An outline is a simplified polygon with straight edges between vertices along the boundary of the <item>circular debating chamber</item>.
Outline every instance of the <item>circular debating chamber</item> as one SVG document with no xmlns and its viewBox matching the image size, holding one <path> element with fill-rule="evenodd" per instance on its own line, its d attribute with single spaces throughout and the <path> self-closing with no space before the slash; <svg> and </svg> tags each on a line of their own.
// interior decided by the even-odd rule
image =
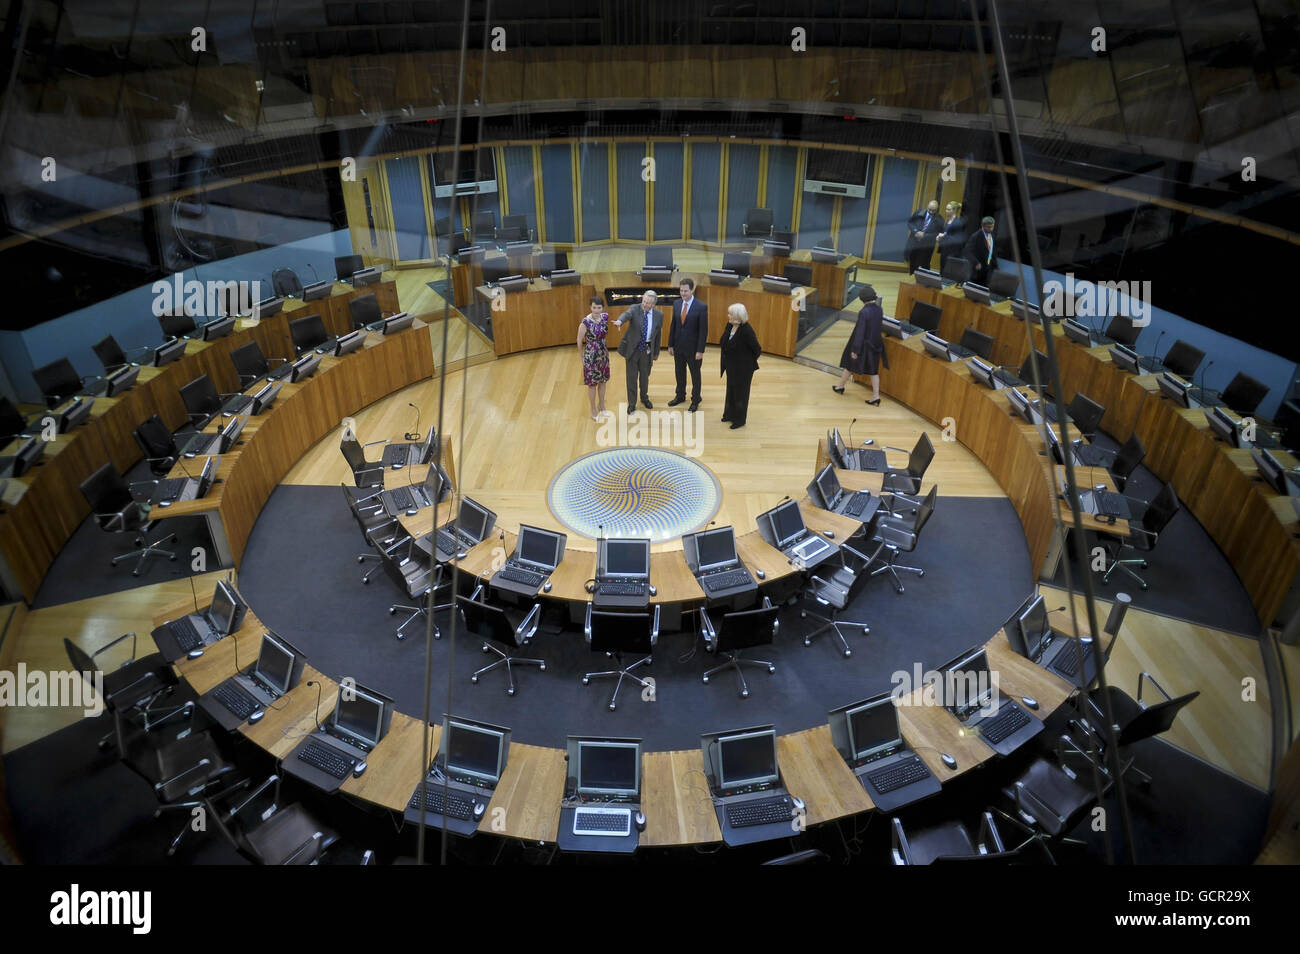
<svg viewBox="0 0 1300 954">
<path fill-rule="evenodd" d="M 11 13 L 0 257 L 13 296 L 0 337 L 0 861 L 7 865 L 595 865 L 1270 865 L 1300 861 L 1300 750 L 1294 744 L 1300 671 L 1300 379 L 1280 281 L 1300 260 L 1300 154 L 1294 133 L 1300 16 L 1285 4 L 1026 5 L 1002 1 L 787 2 L 341 3 L 312 1 L 238 20 L 189 2 L 108 19 L 48 0 Z M 1115 895 L 1128 909 L 1162 913 L 1158 899 Z M 1047 899 L 1062 880 L 1015 882 Z"/>
</svg>

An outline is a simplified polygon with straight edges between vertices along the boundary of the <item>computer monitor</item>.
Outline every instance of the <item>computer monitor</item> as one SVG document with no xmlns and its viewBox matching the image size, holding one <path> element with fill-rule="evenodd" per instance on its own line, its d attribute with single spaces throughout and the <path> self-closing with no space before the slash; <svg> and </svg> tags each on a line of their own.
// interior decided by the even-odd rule
<svg viewBox="0 0 1300 954">
<path fill-rule="evenodd" d="M 216 585 L 208 615 L 215 629 L 223 635 L 229 635 L 232 631 L 242 602 L 231 587 L 224 581 L 219 581 Z"/>
<path fill-rule="evenodd" d="M 1014 296 L 1020 285 L 1020 279 L 1015 272 L 997 270 L 989 273 L 987 286 L 990 293 L 1003 298 L 1010 298 Z"/>
<path fill-rule="evenodd" d="M 225 453 L 231 450 L 235 445 L 247 420 L 247 415 L 232 418 L 219 432 L 221 438 L 220 445 L 220 452 Z"/>
<path fill-rule="evenodd" d="M 492 518 L 492 512 L 485 509 L 468 497 L 461 499 L 459 510 L 458 521 L 460 530 L 477 540 L 483 540 L 488 532 Z"/>
<path fill-rule="evenodd" d="M 608 538 L 601 541 L 603 575 L 614 576 L 648 576 L 650 557 L 650 539 L 626 539 Z"/>
<path fill-rule="evenodd" d="M 38 436 L 33 436 L 24 442 L 14 457 L 11 466 L 10 476 L 17 478 L 22 476 L 35 466 L 45 452 L 46 443 Z"/>
<path fill-rule="evenodd" d="M 779 780 L 775 731 L 770 729 L 720 736 L 717 740 L 717 758 L 719 786 L 725 789 L 773 783 Z"/>
<path fill-rule="evenodd" d="M 347 255 L 349 256 L 336 257 L 334 261 L 335 262 L 336 274 L 339 280 L 343 281 L 351 278 L 354 272 L 361 270 L 364 266 L 363 256 L 359 255 Z"/>
<path fill-rule="evenodd" d="M 448 716 L 445 720 L 442 749 L 444 756 L 444 770 L 448 773 L 462 774 L 495 785 L 499 780 L 504 767 L 505 735 L 503 730 L 483 724 Z"/>
<path fill-rule="evenodd" d="M 851 755 L 855 759 L 865 759 L 881 751 L 899 745 L 902 741 L 896 709 L 891 694 L 885 693 L 849 707 L 845 711 Z"/>
<path fill-rule="evenodd" d="M 1269 450 L 1260 448 L 1252 448 L 1251 453 L 1259 474 L 1269 486 L 1279 493 L 1285 495 L 1290 495 L 1287 483 L 1286 469 L 1281 462 L 1277 460 Z"/>
<path fill-rule="evenodd" d="M 807 287 L 813 286 L 813 271 L 811 266 L 791 263 L 786 265 L 784 271 L 784 277 L 793 285 Z"/>
<path fill-rule="evenodd" d="M 922 301 L 915 301 L 908 322 L 926 331 L 937 331 L 942 315 L 942 307 Z"/>
<path fill-rule="evenodd" d="M 583 739 L 577 741 L 577 760 L 576 773 L 578 794 L 602 797 L 635 797 L 640 791 L 641 752 L 639 742 L 621 740 Z"/>
<path fill-rule="evenodd" d="M 340 684 L 335 708 L 330 721 L 335 729 L 366 746 L 376 745 L 382 736 L 385 712 L 385 700 L 356 684 Z"/>
<path fill-rule="evenodd" d="M 944 687 L 944 705 L 960 720 L 964 720 L 976 711 L 985 706 L 991 685 L 987 656 L 982 647 L 944 668 L 954 676 L 946 680 Z"/>
<path fill-rule="evenodd" d="M 1019 628 L 1025 644 L 1026 657 L 1035 660 L 1041 655 L 1044 639 L 1050 631 L 1048 624 L 1046 603 L 1041 595 L 1029 603 L 1018 616 Z"/>
<path fill-rule="evenodd" d="M 55 407 L 67 398 L 81 392 L 83 382 L 68 358 L 61 358 L 55 361 L 36 369 L 32 373 L 35 382 L 45 396 L 49 407 Z"/>
<path fill-rule="evenodd" d="M 724 252 L 722 265 L 723 269 L 733 271 L 742 277 L 750 275 L 750 267 L 751 257 L 749 252 Z"/>
<path fill-rule="evenodd" d="M 733 527 L 725 527 L 712 530 L 707 530 L 696 534 L 695 539 L 699 571 L 703 572 L 716 567 L 725 566 L 735 562 L 737 556 Z"/>
<path fill-rule="evenodd" d="M 293 688 L 295 680 L 295 668 L 300 676 L 302 666 L 297 665 L 303 656 L 289 644 L 274 634 L 268 632 L 264 634 L 254 672 L 259 679 L 268 684 L 279 693 L 283 694 Z"/>
<path fill-rule="evenodd" d="M 314 349 L 324 344 L 329 338 L 322 318 L 318 313 L 299 318 L 289 321 L 289 329 L 293 345 L 298 353 Z"/>
<path fill-rule="evenodd" d="M 422 484 L 431 499 L 437 502 L 442 502 L 452 490 L 451 482 L 449 476 L 439 463 L 433 461 L 429 466 Z"/>
<path fill-rule="evenodd" d="M 1062 326 L 1065 336 L 1071 341 L 1084 347 L 1091 347 L 1092 343 L 1091 331 L 1088 327 L 1072 318 L 1065 318 L 1062 322 Z"/>
<path fill-rule="evenodd" d="M 511 273 L 511 269 L 508 258 L 501 256 L 483 260 L 481 268 L 483 283 L 489 285 L 495 284 Z"/>
<path fill-rule="evenodd" d="M 517 543 L 517 558 L 528 563 L 553 568 L 558 564 L 562 539 L 561 535 L 534 527 L 521 525 Z"/>
<path fill-rule="evenodd" d="M 1013 613 L 1008 617 L 1003 626 L 1008 642 L 1013 650 L 1022 656 L 1029 658 L 1028 644 L 1021 627 L 1021 617 L 1026 613 L 1036 600 L 1040 600 L 1041 596 L 1032 592 Z"/>
<path fill-rule="evenodd" d="M 828 463 L 815 477 L 817 488 L 823 499 L 824 504 L 829 507 L 837 497 L 841 489 L 838 478 L 832 465 Z"/>
<path fill-rule="evenodd" d="M 1222 408 L 1215 407 L 1205 410 L 1207 422 L 1212 432 L 1219 438 L 1227 442 L 1233 447 L 1240 447 L 1241 433 L 1236 423 Z"/>
<path fill-rule="evenodd" d="M 770 517 L 778 548 L 782 548 L 802 534 L 805 529 L 803 518 L 796 501 L 789 501 L 771 511 Z"/>
</svg>

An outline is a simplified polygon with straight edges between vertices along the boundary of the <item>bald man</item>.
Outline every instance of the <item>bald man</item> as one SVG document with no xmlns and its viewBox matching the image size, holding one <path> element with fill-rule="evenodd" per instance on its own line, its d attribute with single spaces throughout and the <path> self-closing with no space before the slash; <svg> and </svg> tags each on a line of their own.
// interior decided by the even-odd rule
<svg viewBox="0 0 1300 954">
<path fill-rule="evenodd" d="M 931 200 L 925 208 L 917 211 L 908 221 L 908 237 L 905 249 L 909 276 L 919 267 L 927 267 L 934 250 L 937 237 L 945 223 L 939 213 L 939 205 L 937 200 Z"/>
</svg>

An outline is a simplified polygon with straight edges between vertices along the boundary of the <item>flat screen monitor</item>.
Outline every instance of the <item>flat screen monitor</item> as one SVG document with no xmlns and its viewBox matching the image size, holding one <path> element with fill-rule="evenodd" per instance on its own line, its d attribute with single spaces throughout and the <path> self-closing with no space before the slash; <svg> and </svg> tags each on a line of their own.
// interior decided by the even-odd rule
<svg viewBox="0 0 1300 954">
<path fill-rule="evenodd" d="M 451 490 L 450 479 L 439 463 L 433 462 L 429 466 L 422 484 L 431 499 L 441 502 Z"/>
<path fill-rule="evenodd" d="M 638 795 L 640 788 L 640 747 L 638 743 L 607 740 L 580 740 L 578 744 L 577 789 L 580 794 L 601 796 L 626 797 Z"/>
<path fill-rule="evenodd" d="M 444 749 L 446 772 L 463 774 L 494 784 L 499 780 L 503 768 L 504 734 L 501 730 L 472 722 L 448 718 L 445 724 L 446 740 Z"/>
<path fill-rule="evenodd" d="M 937 331 L 942 314 L 942 307 L 921 301 L 915 301 L 908 322 L 926 331 Z"/>
<path fill-rule="evenodd" d="M 705 571 L 715 567 L 725 566 L 735 562 L 737 558 L 733 527 L 725 527 L 698 533 L 695 538 L 699 570 Z"/>
<path fill-rule="evenodd" d="M 759 731 L 720 736 L 717 741 L 717 754 L 719 774 L 719 784 L 723 789 L 772 783 L 779 779 L 775 731 L 771 730 Z"/>
<path fill-rule="evenodd" d="M 947 671 L 953 675 L 944 685 L 945 705 L 959 720 L 964 720 L 976 711 L 984 707 L 990 692 L 991 683 L 986 652 L 981 648 L 952 664 Z"/>
<path fill-rule="evenodd" d="M 526 562 L 553 568 L 558 564 L 560 537 L 553 533 L 533 527 L 521 526 L 518 541 L 518 557 Z"/>
<path fill-rule="evenodd" d="M 807 287 L 811 287 L 813 283 L 813 274 L 811 265 L 791 264 L 785 265 L 784 276 L 792 285 Z"/>
<path fill-rule="evenodd" d="M 790 501 L 772 510 L 770 516 L 778 548 L 783 547 L 801 535 L 805 529 L 803 518 L 796 501 Z"/>
<path fill-rule="evenodd" d="M 1040 595 L 1026 606 L 1018 617 L 1019 628 L 1024 639 L 1027 658 L 1036 660 L 1042 651 L 1043 642 L 1049 631 L 1047 619 L 1047 610 L 1045 600 Z"/>
<path fill-rule="evenodd" d="M 384 703 L 382 699 L 355 685 L 340 685 L 332 719 L 334 728 L 367 746 L 377 745 L 381 735 L 384 716 Z"/>
<path fill-rule="evenodd" d="M 209 618 L 214 628 L 223 635 L 230 635 L 240 606 L 240 601 L 232 589 L 222 580 L 215 587 L 212 602 L 209 609 Z"/>
<path fill-rule="evenodd" d="M 1021 618 L 1036 600 L 1042 599 L 1038 594 L 1031 594 L 1008 618 L 1003 626 L 1008 642 L 1013 650 L 1022 656 L 1029 658 L 1028 645 L 1021 627 Z"/>
<path fill-rule="evenodd" d="M 724 252 L 722 266 L 723 269 L 733 271 L 742 277 L 750 275 L 750 254 L 746 252 Z"/>
<path fill-rule="evenodd" d="M 604 539 L 605 573 L 612 576 L 647 576 L 649 571 L 650 553 L 650 539 Z"/>
<path fill-rule="evenodd" d="M 853 759 L 865 759 L 883 750 L 899 745 L 902 741 L 896 709 L 889 693 L 850 707 L 846 711 L 849 738 Z"/>
<path fill-rule="evenodd" d="M 1234 447 L 1240 447 L 1240 431 L 1234 421 L 1223 409 L 1215 407 L 1205 410 L 1207 421 L 1212 432 L 1218 437 Z"/>
<path fill-rule="evenodd" d="M 358 255 L 349 255 L 335 258 L 336 275 L 340 281 L 350 279 L 354 272 L 358 271 L 365 267 L 362 256 Z"/>
<path fill-rule="evenodd" d="M 491 513 L 477 504 L 471 498 L 462 498 L 460 505 L 458 520 L 460 530 L 476 540 L 483 540 L 487 533 Z"/>
<path fill-rule="evenodd" d="M 833 504 L 840 491 L 841 487 L 832 465 L 828 464 L 815 478 L 817 486 L 827 507 Z"/>
<path fill-rule="evenodd" d="M 54 407 L 67 398 L 78 393 L 82 386 L 81 380 L 68 358 L 62 358 L 36 369 L 32 372 L 35 382 L 45 396 L 50 407 Z"/>
<path fill-rule="evenodd" d="M 247 420 L 247 415 L 240 417 L 234 417 L 220 430 L 221 442 L 221 452 L 225 453 L 232 449 L 235 445 Z"/>
<path fill-rule="evenodd" d="M 329 338 L 322 317 L 316 313 L 289 321 L 291 338 L 295 348 L 299 353 L 317 348 L 324 344 Z"/>
<path fill-rule="evenodd" d="M 263 637 L 254 673 L 263 681 L 270 685 L 279 693 L 285 693 L 291 688 L 290 684 L 297 655 L 290 647 L 271 634 L 266 632 Z"/>
<path fill-rule="evenodd" d="M 1259 474 L 1267 484 L 1280 494 L 1289 495 L 1286 480 L 1286 473 L 1285 468 L 1268 449 L 1254 448 L 1251 452 Z"/>
<path fill-rule="evenodd" d="M 511 273 L 511 269 L 508 258 L 502 256 L 482 260 L 481 269 L 483 282 L 490 285 L 497 283 Z"/>
</svg>

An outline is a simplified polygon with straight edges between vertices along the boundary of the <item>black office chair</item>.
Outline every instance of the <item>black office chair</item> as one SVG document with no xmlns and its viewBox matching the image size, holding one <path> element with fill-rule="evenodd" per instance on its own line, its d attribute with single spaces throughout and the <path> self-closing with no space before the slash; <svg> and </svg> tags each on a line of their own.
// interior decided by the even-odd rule
<svg viewBox="0 0 1300 954">
<path fill-rule="evenodd" d="M 625 678 L 646 688 L 653 684 L 633 674 L 631 670 L 653 663 L 653 649 L 657 642 L 659 630 L 660 604 L 655 604 L 649 611 L 640 613 L 618 613 L 595 610 L 589 601 L 584 624 L 584 635 L 592 652 L 602 652 L 613 657 L 619 669 L 586 673 L 582 680 L 584 687 L 594 678 L 617 677 L 617 682 L 608 707 L 613 712 L 616 708 L 617 696 Z M 630 652 L 645 655 L 630 665 L 622 667 L 622 652 Z"/>
<path fill-rule="evenodd" d="M 986 811 L 982 815 L 977 841 L 972 839 L 964 824 L 957 820 L 950 820 L 929 828 L 906 834 L 900 819 L 896 816 L 892 819 L 891 838 L 891 857 L 895 865 L 927 865 L 944 858 L 966 858 L 991 854 L 1002 854 L 1006 851 L 991 812 Z"/>
<path fill-rule="evenodd" d="M 1046 354 L 1033 349 L 1022 364 L 1017 373 L 1018 378 L 1041 395 L 1045 396 L 1049 394 L 1050 381 L 1049 366 Z M 1035 377 L 1035 367 L 1037 371 L 1037 377 Z"/>
<path fill-rule="evenodd" d="M 897 593 L 902 594 L 904 589 L 897 571 L 915 572 L 919 577 L 924 577 L 925 569 L 898 564 L 897 560 L 903 552 L 912 552 L 918 543 L 923 529 L 933 513 L 937 498 L 937 483 L 923 500 L 913 501 L 917 505 L 915 510 L 901 513 L 890 512 L 879 515 L 872 540 L 882 546 L 885 555 L 883 564 L 872 571 L 872 576 L 888 572 L 892 578 Z M 901 499 L 909 499 L 899 495 Z"/>
<path fill-rule="evenodd" d="M 1198 690 L 1176 697 L 1170 696 L 1149 672 L 1142 672 L 1139 676 L 1136 700 L 1113 684 L 1106 687 L 1113 719 L 1112 724 L 1121 761 L 1120 774 L 1125 778 L 1130 772 L 1139 776 L 1140 784 L 1149 785 L 1153 777 L 1134 766 L 1135 758 L 1128 754 L 1134 744 L 1160 735 L 1169 730 L 1182 710 L 1200 695 Z M 1083 753 L 1109 775 L 1109 765 L 1104 757 L 1106 738 L 1099 728 L 1105 724 L 1100 687 L 1090 693 L 1086 707 L 1087 719 L 1072 720 L 1071 729 L 1082 732 Z M 1143 684 L 1149 681 L 1164 699 L 1151 706 L 1142 701 Z"/>
<path fill-rule="evenodd" d="M 184 312 L 180 314 L 160 315 L 157 319 L 165 339 L 169 340 L 175 338 L 192 337 L 198 329 L 194 316 Z"/>
<path fill-rule="evenodd" d="M 1192 380 L 1195 373 L 1205 356 L 1205 352 L 1178 338 L 1170 347 L 1162 361 L 1165 369 L 1187 380 Z"/>
<path fill-rule="evenodd" d="M 1094 438 L 1106 408 L 1079 391 L 1075 393 L 1067 408 L 1067 414 L 1083 438 L 1091 442 Z"/>
<path fill-rule="evenodd" d="M 1051 861 L 1056 862 L 1051 846 L 1063 844 L 1083 845 L 1085 843 L 1066 837 L 1098 803 L 1094 790 L 1080 783 L 1074 772 L 1040 755 L 1011 784 L 1003 788 L 1002 795 L 1007 807 L 996 809 L 1001 816 L 1025 832 L 1029 837 L 1014 850 L 1022 849 L 1036 841 Z"/>
<path fill-rule="evenodd" d="M 158 477 L 165 477 L 174 466 L 180 454 L 180 450 L 173 436 L 159 416 L 155 414 L 144 420 L 133 430 L 133 436 L 150 466 L 151 472 Z"/>
<path fill-rule="evenodd" d="M 158 651 L 137 659 L 137 638 L 135 632 L 129 632 L 110 641 L 89 654 L 68 638 L 64 638 L 65 651 L 73 669 L 80 673 L 87 688 L 98 694 L 106 711 L 111 714 L 119 710 L 139 710 L 148 715 L 161 697 L 171 694 L 176 684 L 175 673 Z M 100 655 L 130 639 L 131 654 L 114 668 L 106 668 L 96 661 Z M 115 728 L 111 730 L 98 741 L 98 749 L 106 749 L 115 736 Z"/>
<path fill-rule="evenodd" d="M 273 271 L 271 277 L 272 286 L 276 296 L 287 298 L 301 298 L 303 291 L 303 287 L 299 278 L 293 270 L 288 268 L 278 268 Z"/>
<path fill-rule="evenodd" d="M 1251 416 L 1268 393 L 1270 387 L 1240 371 L 1229 383 L 1221 394 L 1222 403 L 1241 416 Z"/>
<path fill-rule="evenodd" d="M 986 360 L 991 360 L 994 344 L 994 340 L 992 336 L 979 331 L 972 326 L 965 329 L 959 342 L 960 346 L 972 352 L 976 355 Z"/>
<path fill-rule="evenodd" d="M 517 614 L 487 602 L 484 585 L 480 584 L 469 597 L 458 595 L 456 600 L 468 633 L 482 641 L 482 652 L 495 654 L 500 658 L 473 673 L 470 682 L 477 684 L 481 675 L 504 665 L 507 677 L 507 694 L 513 696 L 516 692 L 513 670 L 513 665 L 535 665 L 542 671 L 547 670 L 544 659 L 519 657 L 516 653 L 529 645 L 540 625 L 541 603 L 534 603 L 526 615 Z"/>
<path fill-rule="evenodd" d="M 355 436 L 345 433 L 341 440 L 340 449 L 351 470 L 357 487 L 369 487 L 382 486 L 384 478 L 384 468 L 382 460 L 368 460 L 365 455 L 365 448 L 389 443 L 387 439 L 372 442 L 362 445 Z"/>
<path fill-rule="evenodd" d="M 229 798 L 205 797 L 206 817 L 215 823 L 218 829 L 236 851 L 255 865 L 315 865 L 339 839 L 337 833 L 322 824 L 299 804 L 278 807 L 278 777 L 272 775 L 256 788 L 241 797 L 232 804 Z"/>
<path fill-rule="evenodd" d="M 367 551 L 357 555 L 357 563 L 361 564 L 370 559 L 377 564 L 363 575 L 362 584 L 368 584 L 370 577 L 382 567 L 382 551 L 393 545 L 405 533 L 395 518 L 387 514 L 379 504 L 370 502 L 382 492 L 367 488 L 358 495 L 344 483 L 340 485 L 350 510 L 364 539 L 374 552 Z"/>
<path fill-rule="evenodd" d="M 763 238 L 768 237 L 772 234 L 774 223 L 773 210 L 765 208 L 750 208 L 742 225 L 743 236 L 753 238 Z"/>
<path fill-rule="evenodd" d="M 1108 470 L 1118 490 L 1122 493 L 1128 480 L 1137 469 L 1145 457 L 1146 453 L 1145 447 L 1135 431 L 1114 456 Z"/>
<path fill-rule="evenodd" d="M 971 266 L 969 261 L 960 255 L 950 255 L 942 267 L 941 278 L 959 284 L 963 284 L 971 279 Z"/>
<path fill-rule="evenodd" d="M 777 857 L 761 863 L 765 866 L 779 866 L 826 863 L 830 860 L 827 854 L 819 849 L 806 849 Z"/>
<path fill-rule="evenodd" d="M 369 293 L 349 300 L 348 305 L 351 317 L 353 330 L 360 330 L 373 323 L 380 321 L 383 316 L 375 293 Z"/>
<path fill-rule="evenodd" d="M 230 358 L 239 378 L 240 389 L 246 389 L 256 382 L 270 374 L 272 362 L 285 363 L 288 359 L 276 357 L 266 358 L 257 340 L 251 340 L 246 344 L 230 352 Z"/>
<path fill-rule="evenodd" d="M 0 395 L 0 439 L 7 440 L 26 433 L 28 429 L 28 423 L 25 417 L 9 399 Z"/>
<path fill-rule="evenodd" d="M 502 217 L 502 223 L 501 227 L 502 231 L 509 230 L 517 230 L 520 238 L 530 241 L 535 241 L 535 232 L 528 224 L 527 216 L 522 214 L 506 215 Z"/>
<path fill-rule="evenodd" d="M 803 639 L 805 647 L 810 646 L 814 637 L 826 631 L 833 632 L 841 643 L 843 658 L 852 656 L 852 650 L 840 626 L 849 626 L 861 629 L 863 637 L 870 634 L 870 626 L 864 621 L 840 619 L 839 614 L 856 600 L 871 574 L 865 572 L 882 551 L 879 546 L 872 557 L 867 557 L 846 544 L 841 544 L 842 563 L 829 576 L 813 575 L 809 577 L 803 595 L 821 606 L 826 607 L 829 615 L 809 611 L 806 607 L 800 609 L 800 619 L 811 617 L 822 621 L 822 625 L 804 634 Z M 846 555 L 855 556 L 863 564 L 855 569 L 849 566 Z"/>
<path fill-rule="evenodd" d="M 1293 401 L 1283 401 L 1279 406 L 1278 410 L 1274 416 L 1274 422 L 1280 430 L 1277 436 L 1283 447 L 1293 451 L 1300 449 L 1300 405 Z"/>
<path fill-rule="evenodd" d="M 721 268 L 735 272 L 741 278 L 749 277 L 751 272 L 751 252 L 724 252 Z"/>
<path fill-rule="evenodd" d="M 904 470 L 889 469 L 885 471 L 880 493 L 903 497 L 919 494 L 923 478 L 935 455 L 934 446 L 927 433 L 922 432 L 912 450 L 909 453 L 908 462 Z M 888 447 L 884 450 L 893 450 L 903 452 L 901 448 Z M 892 512 L 895 503 L 891 500 L 889 506 Z"/>
<path fill-rule="evenodd" d="M 119 345 L 111 334 L 92 346 L 92 351 L 96 354 L 107 375 L 138 361 L 128 356 Z M 153 349 L 148 347 L 132 349 L 131 355 L 138 354 L 142 356 L 151 353 Z"/>
<path fill-rule="evenodd" d="M 222 412 L 224 400 L 238 395 L 231 393 L 219 393 L 208 375 L 200 375 L 179 389 L 180 395 L 185 406 L 189 420 L 196 430 L 201 430 Z"/>
<path fill-rule="evenodd" d="M 64 357 L 36 369 L 32 373 L 35 382 L 45 398 L 49 408 L 54 408 L 67 399 L 82 392 L 88 379 L 78 375 L 70 361 Z"/>
<path fill-rule="evenodd" d="M 404 594 L 414 602 L 410 604 L 391 604 L 388 613 L 394 615 L 400 611 L 409 614 L 395 632 L 398 641 L 405 640 L 405 629 L 414 621 L 428 619 L 428 600 L 430 593 L 449 586 L 451 582 L 450 578 L 444 578 L 444 565 L 431 562 L 429 556 L 416 545 L 414 538 L 404 534 L 381 553 L 381 563 L 388 575 Z M 434 613 L 453 607 L 451 602 L 434 606 Z M 435 621 L 433 628 L 433 637 L 440 640 L 441 634 Z"/>
<path fill-rule="evenodd" d="M 1118 567 L 1139 583 L 1142 590 L 1148 589 L 1148 584 L 1130 566 L 1148 567 L 1147 559 L 1140 557 L 1122 558 L 1124 550 L 1146 553 L 1154 552 L 1160 535 L 1182 507 L 1171 483 L 1166 483 L 1157 494 L 1146 506 L 1139 519 L 1128 521 L 1129 531 L 1127 537 L 1101 531 L 1097 531 L 1097 539 L 1107 551 L 1108 565 L 1102 578 L 1103 584 L 1109 584 L 1111 575 Z"/>
<path fill-rule="evenodd" d="M 190 702 L 149 726 L 132 711 L 119 709 L 114 712 L 115 733 L 120 761 L 151 785 L 158 806 L 154 813 L 155 819 L 165 811 L 182 811 L 186 813 L 184 824 L 169 845 L 167 856 L 173 855 L 185 835 L 192 830 L 193 810 L 203 808 L 205 794 L 233 772 L 234 766 L 224 760 L 211 736 L 205 732 L 192 732 L 192 724 L 179 734 L 166 739 L 157 730 L 174 721 L 192 722 L 194 703 Z M 242 782 L 222 792 L 230 792 L 247 783 Z"/>
<path fill-rule="evenodd" d="M 722 655 L 726 661 L 706 671 L 701 678 L 706 685 L 714 674 L 727 669 L 734 669 L 739 680 L 741 698 L 748 698 L 749 691 L 741 666 L 746 665 L 765 667 L 770 674 L 776 671 L 775 665 L 768 661 L 741 658 L 741 651 L 772 643 L 779 629 L 779 606 L 774 606 L 765 595 L 762 607 L 727 613 L 721 617 L 721 629 L 716 629 L 704 606 L 699 610 L 701 626 L 708 651 Z"/>
<path fill-rule="evenodd" d="M 475 212 L 471 228 L 471 235 L 475 244 L 483 244 L 484 240 L 495 241 L 496 227 L 496 216 L 494 211 L 488 210 Z"/>
<path fill-rule="evenodd" d="M 139 576 L 146 560 L 152 555 L 165 556 L 171 561 L 175 561 L 176 553 L 161 549 L 163 544 L 175 539 L 175 533 L 169 533 L 152 543 L 146 542 L 146 536 L 153 526 L 149 516 L 149 504 L 134 499 L 129 486 L 110 461 L 81 483 L 80 490 L 90 506 L 93 518 L 103 531 L 117 533 L 137 533 L 134 542 L 139 549 L 114 557 L 110 563 L 114 567 L 123 560 L 138 559 L 132 575 Z M 151 486 L 156 482 L 146 482 Z"/>
<path fill-rule="evenodd" d="M 671 271 L 676 269 L 672 247 L 666 246 L 645 246 L 645 253 L 644 268 L 665 268 Z"/>
</svg>

